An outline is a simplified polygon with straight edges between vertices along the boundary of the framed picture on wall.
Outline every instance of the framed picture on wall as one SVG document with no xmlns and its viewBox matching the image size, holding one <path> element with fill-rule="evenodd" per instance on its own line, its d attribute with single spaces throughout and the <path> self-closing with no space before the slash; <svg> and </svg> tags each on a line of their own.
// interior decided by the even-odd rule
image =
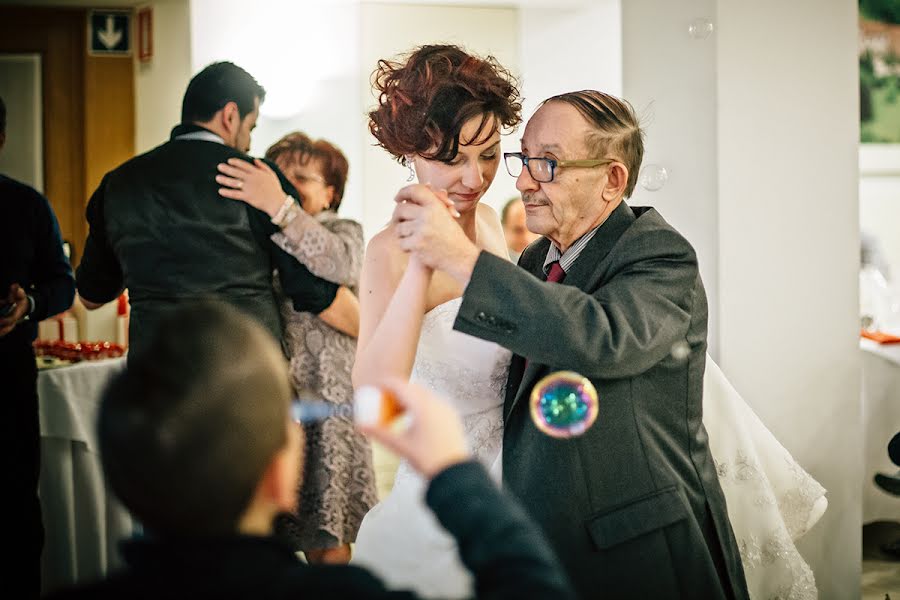
<svg viewBox="0 0 900 600">
<path fill-rule="evenodd" d="M 896 0 L 859 0 L 859 61 L 860 83 L 860 175 L 889 175 L 900 176 L 900 3 Z"/>
</svg>

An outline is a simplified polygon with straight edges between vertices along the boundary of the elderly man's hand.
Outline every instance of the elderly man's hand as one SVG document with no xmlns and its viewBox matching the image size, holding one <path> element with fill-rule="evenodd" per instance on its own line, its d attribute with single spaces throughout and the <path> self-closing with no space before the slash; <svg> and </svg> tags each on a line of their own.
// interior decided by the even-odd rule
<svg viewBox="0 0 900 600">
<path fill-rule="evenodd" d="M 11 285 L 7 296 L 2 302 L 3 306 L 15 305 L 10 314 L 0 318 L 0 337 L 7 335 L 13 330 L 18 322 L 25 317 L 28 312 L 30 305 L 24 290 L 18 283 Z"/>
<path fill-rule="evenodd" d="M 451 212 L 455 212 L 453 205 L 443 190 L 435 190 L 428 185 L 414 184 L 402 188 L 395 198 L 396 205 L 392 220 L 399 244 L 402 249 L 417 256 L 422 263 L 431 268 L 444 271 L 459 281 L 463 286 L 467 285 L 480 251 L 467 237 Z"/>
</svg>

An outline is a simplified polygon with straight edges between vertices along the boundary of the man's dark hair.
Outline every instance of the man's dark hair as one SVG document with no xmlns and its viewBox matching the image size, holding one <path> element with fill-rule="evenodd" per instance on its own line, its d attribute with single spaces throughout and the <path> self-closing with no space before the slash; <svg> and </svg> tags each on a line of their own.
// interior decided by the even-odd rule
<svg viewBox="0 0 900 600">
<path fill-rule="evenodd" d="M 229 102 L 236 102 L 241 120 L 255 109 L 254 99 L 258 99 L 261 104 L 265 97 L 265 90 L 247 71 L 230 62 L 217 62 L 206 67 L 192 78 L 184 95 L 181 120 L 182 124 L 199 123 L 208 121 Z"/>
<path fill-rule="evenodd" d="M 6 127 L 7 115 L 6 106 L 4 102 L 2 97 L 0 97 L 0 135 L 6 134 Z"/>
<path fill-rule="evenodd" d="M 104 394 L 99 412 L 98 435 L 101 458 L 107 482 L 129 511 L 156 535 L 196 537 L 234 533 L 269 462 L 287 442 L 290 389 L 286 363 L 274 338 L 252 319 L 227 304 L 205 300 L 175 309 L 160 322 L 144 351 L 130 357 L 126 370 L 113 379 Z"/>
</svg>

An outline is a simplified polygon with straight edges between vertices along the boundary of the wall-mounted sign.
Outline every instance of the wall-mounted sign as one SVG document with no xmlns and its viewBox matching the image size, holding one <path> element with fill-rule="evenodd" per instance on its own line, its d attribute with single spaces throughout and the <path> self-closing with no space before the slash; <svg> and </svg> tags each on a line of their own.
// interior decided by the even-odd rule
<svg viewBox="0 0 900 600">
<path fill-rule="evenodd" d="M 88 13 L 88 47 L 90 55 L 129 55 L 131 51 L 131 40 L 130 29 L 131 15 L 130 11 L 114 10 L 95 10 Z"/>
<path fill-rule="evenodd" d="M 147 62 L 151 60 L 153 55 L 153 18 L 152 7 L 147 6 L 136 9 L 136 42 L 138 58 L 141 62 Z"/>
</svg>

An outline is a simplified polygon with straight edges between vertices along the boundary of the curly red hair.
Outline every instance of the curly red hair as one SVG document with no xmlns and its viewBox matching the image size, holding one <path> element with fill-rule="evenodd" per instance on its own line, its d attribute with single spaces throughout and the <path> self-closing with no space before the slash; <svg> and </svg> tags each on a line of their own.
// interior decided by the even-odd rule
<svg viewBox="0 0 900 600">
<path fill-rule="evenodd" d="M 450 161 L 456 156 L 460 143 L 460 131 L 465 123 L 474 117 L 482 117 L 480 127 L 472 139 L 463 141 L 464 145 L 483 143 L 499 129 L 511 130 L 521 122 L 521 105 L 517 80 L 492 55 L 483 58 L 470 54 L 455 45 L 425 45 L 407 54 L 403 63 L 381 59 L 372 77 L 373 87 L 379 93 L 378 106 L 369 113 L 369 129 L 380 145 L 399 160 L 408 155 L 419 155 L 428 159 Z"/>
</svg>

